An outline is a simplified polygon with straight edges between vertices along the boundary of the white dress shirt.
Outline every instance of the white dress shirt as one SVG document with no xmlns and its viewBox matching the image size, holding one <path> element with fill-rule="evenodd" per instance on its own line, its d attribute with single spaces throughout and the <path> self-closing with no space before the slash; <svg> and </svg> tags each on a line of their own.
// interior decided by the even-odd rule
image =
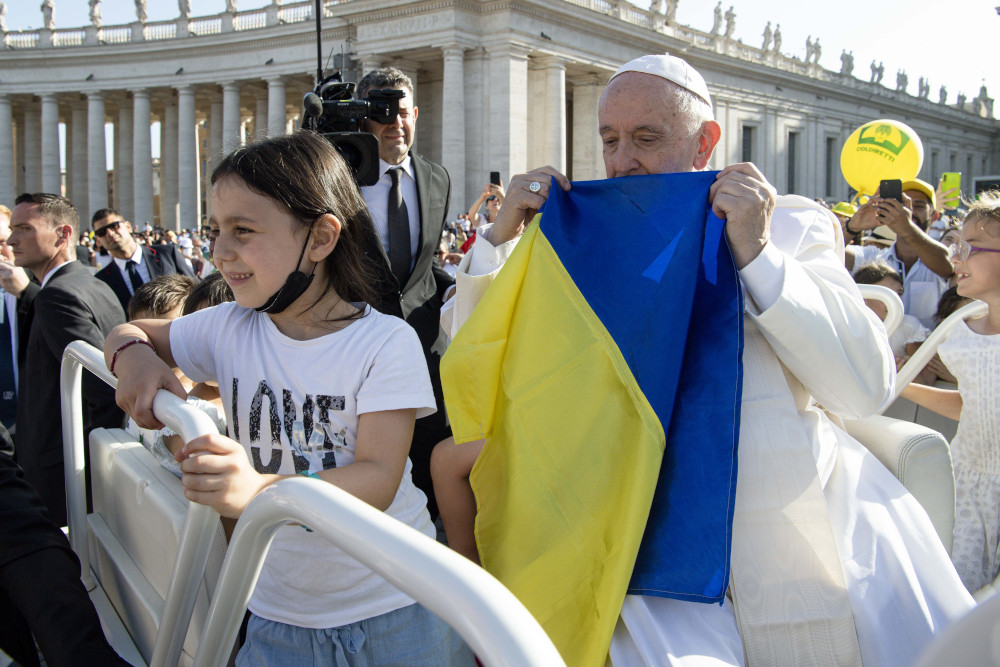
<svg viewBox="0 0 1000 667">
<path fill-rule="evenodd" d="M 127 268 L 127 261 L 135 261 L 137 265 L 137 270 L 144 284 L 152 279 L 148 268 L 143 261 L 142 245 L 136 244 L 136 249 L 132 256 L 127 259 L 114 258 L 114 262 L 120 271 L 130 295 L 134 294 L 134 290 L 131 281 Z"/>
<path fill-rule="evenodd" d="M 18 374 L 18 340 L 17 317 L 17 297 L 0 288 L 0 293 L 3 297 L 3 303 L 5 310 L 0 312 L 0 326 L 8 326 L 11 338 L 11 347 L 10 352 L 12 356 L 15 388 L 16 391 L 19 379 Z"/>
<path fill-rule="evenodd" d="M 54 273 L 67 264 L 77 260 L 73 259 L 62 263 L 54 267 L 45 274 L 41 282 L 40 286 L 44 288 L 49 280 L 54 274 Z"/>
<path fill-rule="evenodd" d="M 420 238 L 420 213 L 417 189 L 411 158 L 408 154 L 399 165 L 391 165 L 380 158 L 380 179 L 375 185 L 362 187 L 361 190 L 387 255 L 389 251 L 389 237 L 387 213 L 389 192 L 391 188 L 391 178 L 387 173 L 390 168 L 397 166 L 402 167 L 401 184 L 403 199 L 407 209 L 410 229 L 410 269 L 412 270 Z"/>
</svg>

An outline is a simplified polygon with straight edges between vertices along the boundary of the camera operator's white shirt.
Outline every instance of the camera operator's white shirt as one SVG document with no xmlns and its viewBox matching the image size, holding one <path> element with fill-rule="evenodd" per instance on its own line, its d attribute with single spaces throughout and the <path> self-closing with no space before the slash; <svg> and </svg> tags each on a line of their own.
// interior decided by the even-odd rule
<svg viewBox="0 0 1000 667">
<path fill-rule="evenodd" d="M 389 239 L 387 213 L 389 192 L 391 188 L 391 178 L 387 173 L 390 168 L 397 165 L 390 165 L 380 158 L 380 179 L 375 185 L 362 187 L 361 191 L 387 254 L 389 250 Z M 411 159 L 408 154 L 400 165 L 406 175 L 401 181 L 403 199 L 407 209 L 410 231 L 410 269 L 412 269 L 420 238 L 420 213 L 418 193 Z"/>
</svg>

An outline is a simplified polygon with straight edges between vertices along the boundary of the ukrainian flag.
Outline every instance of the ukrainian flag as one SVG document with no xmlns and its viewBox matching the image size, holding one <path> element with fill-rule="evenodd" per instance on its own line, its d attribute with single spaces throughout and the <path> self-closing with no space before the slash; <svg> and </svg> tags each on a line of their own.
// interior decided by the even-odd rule
<svg viewBox="0 0 1000 667">
<path fill-rule="evenodd" d="M 711 213 L 707 195 L 716 173 L 689 173 L 574 183 L 569 194 L 557 187 L 443 358 L 441 374 L 455 441 L 487 440 L 470 478 L 478 503 L 476 534 L 482 565 L 514 592 L 546 630 L 569 665 L 603 665 L 625 592 L 720 603 L 727 588 L 741 389 L 742 299 L 737 275 L 725 241 L 724 223 Z"/>
</svg>

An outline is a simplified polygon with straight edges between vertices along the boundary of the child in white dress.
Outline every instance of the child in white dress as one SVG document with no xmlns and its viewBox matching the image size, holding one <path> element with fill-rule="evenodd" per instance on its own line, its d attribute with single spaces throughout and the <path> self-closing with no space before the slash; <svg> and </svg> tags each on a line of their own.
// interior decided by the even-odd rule
<svg viewBox="0 0 1000 667">
<path fill-rule="evenodd" d="M 1000 403 L 997 398 L 1000 394 L 1000 193 L 980 194 L 980 200 L 971 205 L 962 233 L 962 240 L 951 246 L 958 292 L 962 296 L 985 301 L 989 306 L 987 316 L 960 324 L 939 348 L 940 357 L 958 380 L 958 391 L 911 384 L 902 392 L 902 396 L 943 415 L 959 421 L 957 433 L 951 444 L 956 484 L 956 525 L 952 557 L 959 575 L 971 593 L 993 581 L 1000 571 Z"/>
</svg>

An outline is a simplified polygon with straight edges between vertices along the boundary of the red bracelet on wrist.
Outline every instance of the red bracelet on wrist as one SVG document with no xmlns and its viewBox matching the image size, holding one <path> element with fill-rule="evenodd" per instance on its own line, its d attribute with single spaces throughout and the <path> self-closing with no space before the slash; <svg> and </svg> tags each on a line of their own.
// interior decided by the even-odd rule
<svg viewBox="0 0 1000 667">
<path fill-rule="evenodd" d="M 155 347 L 148 340 L 138 339 L 134 339 L 125 343 L 116 349 L 113 355 L 109 369 L 113 377 L 117 378 L 118 377 L 115 372 L 115 364 L 120 353 L 131 346 L 137 344 L 143 344 L 147 346 L 156 353 Z"/>
</svg>

